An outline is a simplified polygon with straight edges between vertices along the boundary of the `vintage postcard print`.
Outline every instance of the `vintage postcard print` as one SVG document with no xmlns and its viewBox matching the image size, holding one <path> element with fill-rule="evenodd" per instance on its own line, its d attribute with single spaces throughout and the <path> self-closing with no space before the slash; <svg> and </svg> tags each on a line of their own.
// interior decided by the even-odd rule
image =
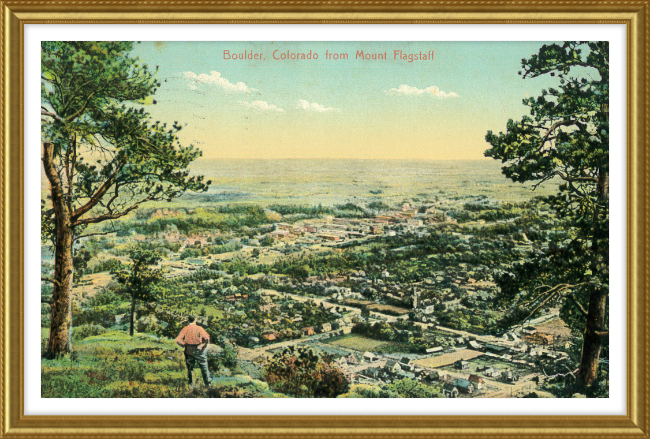
<svg viewBox="0 0 650 439">
<path fill-rule="evenodd" d="M 600 41 L 496 42 L 66 42 L 42 42 L 41 71 L 42 234 L 41 285 L 41 397 L 46 398 L 607 398 L 609 394 L 609 43 Z"/>
</svg>

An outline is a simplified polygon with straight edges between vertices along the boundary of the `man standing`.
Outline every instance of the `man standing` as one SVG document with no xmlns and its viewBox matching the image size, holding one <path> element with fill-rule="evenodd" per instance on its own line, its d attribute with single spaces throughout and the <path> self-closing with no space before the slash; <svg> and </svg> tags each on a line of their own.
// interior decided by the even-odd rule
<svg viewBox="0 0 650 439">
<path fill-rule="evenodd" d="M 207 346 L 209 342 L 209 335 L 203 328 L 195 324 L 195 316 L 188 316 L 186 320 L 190 323 L 183 328 L 178 336 L 175 340 L 179 346 L 184 348 L 185 359 L 188 372 L 188 378 L 190 386 L 193 382 L 193 369 L 198 365 L 201 371 L 203 379 L 206 385 L 209 386 L 211 380 L 207 362 Z"/>
</svg>

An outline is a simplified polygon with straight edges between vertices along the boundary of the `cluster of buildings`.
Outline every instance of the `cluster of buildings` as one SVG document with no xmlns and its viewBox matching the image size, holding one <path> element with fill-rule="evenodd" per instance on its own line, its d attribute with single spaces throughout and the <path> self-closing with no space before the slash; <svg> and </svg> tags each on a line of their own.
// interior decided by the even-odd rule
<svg viewBox="0 0 650 439">
<path fill-rule="evenodd" d="M 417 232 L 427 224 L 444 221 L 452 222 L 444 213 L 433 208 L 421 213 L 406 203 L 399 210 L 382 212 L 371 218 L 337 218 L 325 215 L 322 219 L 302 221 L 296 224 L 274 223 L 274 230 L 264 235 L 254 237 L 259 240 L 267 236 L 277 240 L 315 239 L 328 242 L 337 242 L 385 234 L 389 236 L 394 236 L 400 232 Z"/>
<path fill-rule="evenodd" d="M 443 396 L 452 398 L 463 396 L 471 397 L 479 394 L 490 381 L 498 381 L 502 383 L 514 384 L 522 378 L 517 372 L 510 369 L 504 370 L 499 370 L 492 367 L 479 367 L 475 373 L 468 372 L 464 374 L 461 372 L 469 370 L 469 362 L 460 360 L 453 366 L 460 372 L 454 373 L 447 371 L 424 367 L 412 359 L 405 357 L 399 359 L 376 355 L 370 352 L 366 352 L 362 354 L 352 354 L 338 358 L 335 363 L 337 367 L 345 373 L 349 381 L 354 384 L 374 384 L 391 383 L 405 378 L 426 384 L 440 383 Z M 539 382 L 538 377 L 532 376 L 532 381 Z"/>
</svg>

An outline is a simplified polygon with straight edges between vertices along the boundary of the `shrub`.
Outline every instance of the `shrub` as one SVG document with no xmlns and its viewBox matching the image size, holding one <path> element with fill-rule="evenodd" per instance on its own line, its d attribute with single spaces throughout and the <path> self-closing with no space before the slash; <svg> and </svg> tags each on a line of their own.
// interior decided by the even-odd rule
<svg viewBox="0 0 650 439">
<path fill-rule="evenodd" d="M 88 337 L 93 336 L 100 335 L 105 333 L 108 331 L 102 326 L 89 324 L 91 325 L 84 325 L 77 327 L 72 327 L 72 337 L 73 341 L 77 341 L 82 340 Z"/>
<path fill-rule="evenodd" d="M 294 349 L 292 345 L 281 353 L 276 354 L 268 362 L 265 368 L 264 377 L 272 390 L 298 397 L 325 397 L 329 398 L 337 396 L 348 391 L 349 387 L 349 382 L 343 373 L 329 362 L 309 350 L 302 348 Z"/>
<path fill-rule="evenodd" d="M 120 260 L 113 258 L 99 261 L 91 268 L 91 272 L 94 273 L 105 272 L 118 271 L 122 268 L 122 264 Z"/>
</svg>

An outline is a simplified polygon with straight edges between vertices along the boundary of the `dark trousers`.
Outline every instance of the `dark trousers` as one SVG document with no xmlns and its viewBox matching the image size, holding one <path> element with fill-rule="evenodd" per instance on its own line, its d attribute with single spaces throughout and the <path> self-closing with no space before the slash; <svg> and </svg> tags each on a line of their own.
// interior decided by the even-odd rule
<svg viewBox="0 0 650 439">
<path fill-rule="evenodd" d="M 207 345 L 203 350 L 199 349 L 197 345 L 185 345 L 185 360 L 187 368 L 189 384 L 192 384 L 193 380 L 193 369 L 198 366 L 200 368 L 203 379 L 206 385 L 209 385 L 211 380 L 207 362 Z"/>
</svg>

